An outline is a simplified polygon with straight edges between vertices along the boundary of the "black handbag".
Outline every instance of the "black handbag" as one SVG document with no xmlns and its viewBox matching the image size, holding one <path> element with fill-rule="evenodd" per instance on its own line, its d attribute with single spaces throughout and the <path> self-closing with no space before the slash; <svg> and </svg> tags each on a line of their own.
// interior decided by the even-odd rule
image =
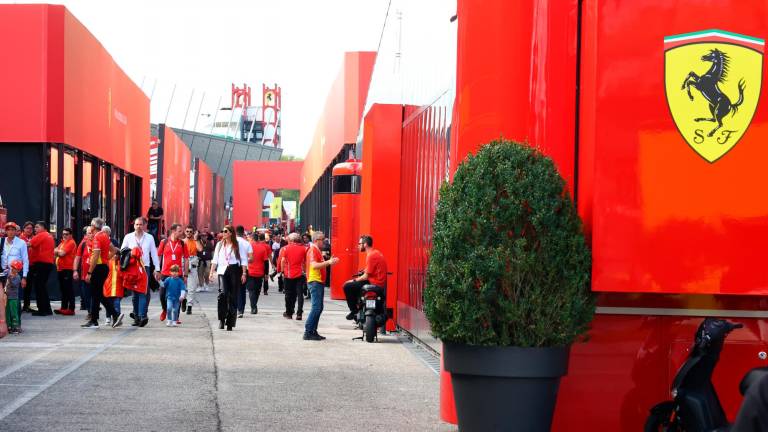
<svg viewBox="0 0 768 432">
<path fill-rule="evenodd" d="M 158 282 L 154 275 L 155 273 L 155 269 L 154 262 L 153 262 L 151 254 L 150 255 L 150 271 L 148 275 L 147 275 L 149 282 L 148 284 L 151 291 L 153 292 L 157 292 L 160 287 Z"/>
</svg>

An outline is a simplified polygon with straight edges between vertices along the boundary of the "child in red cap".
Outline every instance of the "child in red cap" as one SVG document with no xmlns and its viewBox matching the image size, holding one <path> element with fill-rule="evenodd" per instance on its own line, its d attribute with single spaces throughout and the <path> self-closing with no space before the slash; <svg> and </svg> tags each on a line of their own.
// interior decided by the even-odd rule
<svg viewBox="0 0 768 432">
<path fill-rule="evenodd" d="M 23 263 L 19 260 L 14 260 L 10 263 L 9 272 L 5 286 L 5 290 L 7 298 L 6 312 L 7 323 L 10 334 L 17 334 L 21 332 L 21 324 L 19 302 L 19 294 L 21 290 L 21 274 L 23 267 Z"/>
</svg>

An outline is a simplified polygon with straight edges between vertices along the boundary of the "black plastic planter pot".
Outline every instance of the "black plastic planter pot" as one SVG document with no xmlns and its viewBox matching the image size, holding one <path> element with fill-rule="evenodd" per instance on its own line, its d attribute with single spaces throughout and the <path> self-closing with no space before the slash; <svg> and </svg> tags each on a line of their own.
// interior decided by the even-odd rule
<svg viewBox="0 0 768 432">
<path fill-rule="evenodd" d="M 444 367 L 451 374 L 459 426 L 462 432 L 518 431 L 527 432 L 550 431 L 560 380 L 567 372 L 570 347 L 540 348 L 496 347 L 472 346 L 448 343 L 444 343 Z"/>
</svg>

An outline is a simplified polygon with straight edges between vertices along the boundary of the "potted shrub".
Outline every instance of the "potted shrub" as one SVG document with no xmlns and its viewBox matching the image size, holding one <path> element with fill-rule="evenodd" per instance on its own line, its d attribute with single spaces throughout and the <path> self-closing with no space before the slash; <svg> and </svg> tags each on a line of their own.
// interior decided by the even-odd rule
<svg viewBox="0 0 768 432">
<path fill-rule="evenodd" d="M 564 183 L 551 160 L 529 146 L 501 140 L 483 146 L 475 156 L 470 155 L 458 168 L 452 184 L 445 184 L 441 189 L 433 229 L 433 242 L 424 294 L 425 312 L 434 335 L 444 342 L 444 368 L 451 373 L 460 429 L 468 431 L 496 431 L 500 430 L 543 431 L 550 429 L 560 378 L 566 374 L 570 345 L 585 334 L 594 313 L 594 298 L 590 290 L 591 255 L 584 238 L 581 223 Z"/>
</svg>

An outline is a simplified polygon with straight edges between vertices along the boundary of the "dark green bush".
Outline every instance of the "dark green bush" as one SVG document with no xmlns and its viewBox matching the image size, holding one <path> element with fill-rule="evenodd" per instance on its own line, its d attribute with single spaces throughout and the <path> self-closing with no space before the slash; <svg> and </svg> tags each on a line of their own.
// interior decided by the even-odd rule
<svg viewBox="0 0 768 432">
<path fill-rule="evenodd" d="M 426 314 L 434 335 L 444 341 L 471 345 L 537 347 L 568 345 L 585 333 L 594 313 L 594 297 L 590 290 L 591 254 L 585 242 L 581 223 L 563 181 L 551 160 L 528 146 L 501 140 L 490 143 L 460 165 L 451 184 L 445 184 L 441 189 L 433 230 L 434 235 L 424 294 Z"/>
</svg>

